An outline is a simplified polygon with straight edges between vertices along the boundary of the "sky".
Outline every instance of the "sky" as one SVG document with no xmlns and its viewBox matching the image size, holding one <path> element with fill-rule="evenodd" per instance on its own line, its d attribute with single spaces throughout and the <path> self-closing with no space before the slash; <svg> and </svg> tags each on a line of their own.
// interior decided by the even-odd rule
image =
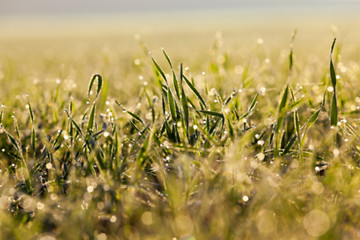
<svg viewBox="0 0 360 240">
<path fill-rule="evenodd" d="M 20 15 L 75 14 L 117 13 L 132 12 L 156 11 L 169 10 L 195 10 L 228 9 L 252 7 L 260 8 L 277 7 L 305 7 L 322 6 L 324 7 L 339 6 L 352 8 L 356 6 L 359 10 L 360 0 L 180 0 L 105 0 L 19 0 L 0 0 L 0 15 Z"/>
<path fill-rule="evenodd" d="M 74 35 L 91 31 L 97 32 L 102 31 L 106 33 L 115 31 L 146 32 L 167 31 L 182 27 L 197 30 L 206 26 L 212 29 L 219 29 L 234 28 L 240 24 L 244 26 L 253 26 L 257 24 L 263 28 L 272 28 L 286 24 L 292 28 L 301 26 L 306 21 L 306 25 L 310 22 L 321 23 L 321 29 L 334 25 L 349 28 L 348 23 L 355 19 L 353 22 L 358 20 L 360 9 L 360 0 L 0 0 L 0 30 L 3 36 L 30 36 L 58 34 L 62 35 L 67 34 Z"/>
</svg>

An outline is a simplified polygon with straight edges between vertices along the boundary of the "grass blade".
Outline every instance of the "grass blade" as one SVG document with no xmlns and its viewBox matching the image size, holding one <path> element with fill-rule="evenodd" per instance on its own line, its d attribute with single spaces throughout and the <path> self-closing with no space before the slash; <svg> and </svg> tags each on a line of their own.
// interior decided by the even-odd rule
<svg viewBox="0 0 360 240">
<path fill-rule="evenodd" d="M 144 121 L 136 114 L 132 112 L 125 109 L 119 102 L 115 101 L 115 102 L 119 107 L 123 109 L 123 111 L 125 111 L 132 117 L 136 120 L 144 125 L 145 125 Z"/>
<path fill-rule="evenodd" d="M 204 114 L 210 116 L 212 116 L 224 119 L 224 115 L 221 113 L 216 112 L 212 111 L 205 110 L 201 110 L 193 108 L 190 108 L 196 111 Z"/>
<path fill-rule="evenodd" d="M 176 104 L 174 99 L 173 94 L 170 88 L 168 88 L 168 100 L 171 116 L 172 114 L 172 119 L 175 121 L 177 121 L 177 118 L 175 106 Z"/>
<path fill-rule="evenodd" d="M 89 97 L 92 89 L 92 87 L 96 79 L 98 80 L 98 84 L 96 94 L 96 98 L 97 98 L 101 90 L 102 86 L 103 80 L 100 74 L 94 74 L 91 79 L 90 82 L 88 90 L 88 95 Z"/>
<path fill-rule="evenodd" d="M 281 114 L 286 106 L 288 95 L 289 89 L 289 85 L 287 85 L 282 96 L 281 101 L 279 107 L 279 111 L 278 109 L 279 114 Z"/>
<path fill-rule="evenodd" d="M 162 50 L 163 53 L 165 57 L 171 68 L 172 70 L 173 68 L 173 66 L 171 61 L 169 57 L 165 51 L 166 50 Z"/>
<path fill-rule="evenodd" d="M 160 74 L 164 80 L 166 83 L 167 81 L 165 74 L 158 64 L 153 57 L 151 57 L 153 62 L 155 66 L 155 67 Z"/>
<path fill-rule="evenodd" d="M 70 119 L 72 123 L 75 127 L 75 128 L 80 135 L 84 138 L 85 137 L 80 127 L 70 115 L 68 111 L 67 110 L 63 110 L 67 113 L 69 119 Z"/>
<path fill-rule="evenodd" d="M 334 47 L 336 42 L 336 38 L 334 38 L 331 48 L 330 55 L 330 76 L 333 89 L 333 95 L 330 112 L 330 118 L 331 126 L 336 126 L 338 121 L 338 111 L 337 102 L 336 83 L 337 85 L 336 79 L 336 75 L 334 66 L 333 61 L 333 56 L 332 58 Z"/>
<path fill-rule="evenodd" d="M 90 115 L 88 124 L 87 129 L 87 133 L 90 134 L 92 133 L 94 122 L 95 115 L 95 111 L 96 107 L 95 102 L 94 102 L 92 107 Z"/>
<path fill-rule="evenodd" d="M 336 126 L 338 121 L 338 115 L 337 102 L 337 98 L 335 93 L 334 92 L 331 105 L 330 114 L 330 118 L 331 126 Z"/>
<path fill-rule="evenodd" d="M 183 78 L 187 84 L 197 97 L 200 101 L 204 107 L 206 110 L 207 108 L 207 106 L 205 101 L 201 95 L 195 87 L 186 77 L 187 76 L 183 76 Z"/>
<path fill-rule="evenodd" d="M 257 103 L 258 98 L 259 94 L 258 92 L 253 99 L 250 106 L 248 110 L 245 114 L 241 116 L 239 120 L 240 120 L 248 116 L 254 109 Z"/>
</svg>

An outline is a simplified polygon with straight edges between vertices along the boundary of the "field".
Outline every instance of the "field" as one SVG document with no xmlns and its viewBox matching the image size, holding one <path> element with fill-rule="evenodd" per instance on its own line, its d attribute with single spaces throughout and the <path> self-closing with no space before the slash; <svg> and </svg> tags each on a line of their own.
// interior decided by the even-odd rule
<svg viewBox="0 0 360 240">
<path fill-rule="evenodd" d="M 315 25 L 310 21 L 299 26 L 290 21 L 269 29 L 260 22 L 225 27 L 225 22 L 198 29 L 186 28 L 179 23 L 136 34 L 129 27 L 121 33 L 97 26 L 97 30 L 78 32 L 57 31 L 48 26 L 23 32 L 14 26 L 4 29 L 0 42 L 0 178 L 0 239 L 175 239 L 179 240 L 226 239 L 360 239 L 360 141 L 360 92 L 359 33 L 351 30 L 345 21 L 332 28 L 328 21 Z"/>
</svg>

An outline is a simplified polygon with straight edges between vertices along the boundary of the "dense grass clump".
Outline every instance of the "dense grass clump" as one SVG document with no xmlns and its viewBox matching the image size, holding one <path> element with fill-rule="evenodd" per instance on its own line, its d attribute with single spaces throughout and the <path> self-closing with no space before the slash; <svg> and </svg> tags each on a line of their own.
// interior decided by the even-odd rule
<svg viewBox="0 0 360 240">
<path fill-rule="evenodd" d="M 221 35 L 217 34 L 210 58 L 193 73 L 182 63 L 174 63 L 164 49 L 157 57 L 141 55 L 128 68 L 140 75 L 141 84 L 134 82 L 135 88 L 127 88 L 130 84 L 109 74 L 108 69 L 92 76 L 88 86 L 66 77 L 72 71 L 62 70 L 55 86 L 45 81 L 44 85 L 26 83 L 28 79 L 10 59 L 1 58 L 1 84 L 9 83 L 11 87 L 0 110 L 0 157 L 0 239 L 239 239 L 353 239 L 359 237 L 360 194 L 358 118 L 359 111 L 358 86 L 351 81 L 359 77 L 359 66 L 341 59 L 335 39 L 330 49 L 330 63 L 325 65 L 319 60 L 316 65 L 294 57 L 293 43 L 295 35 L 285 58 L 279 58 L 274 65 L 264 54 L 255 55 L 260 42 L 254 47 L 254 55 L 237 65 L 235 58 L 221 49 Z M 56 60 L 44 61 L 44 69 L 55 68 Z M 30 93 L 26 95 L 13 81 L 28 87 Z M 114 67 L 105 56 L 103 69 Z M 127 81 L 135 81 L 130 72 Z"/>
</svg>

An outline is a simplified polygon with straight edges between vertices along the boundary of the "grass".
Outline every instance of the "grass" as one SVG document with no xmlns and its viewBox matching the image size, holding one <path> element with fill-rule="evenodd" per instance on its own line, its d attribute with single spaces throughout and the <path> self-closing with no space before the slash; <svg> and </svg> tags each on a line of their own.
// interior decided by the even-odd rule
<svg viewBox="0 0 360 240">
<path fill-rule="evenodd" d="M 234 55 L 222 48 L 223 37 L 218 33 L 208 56 L 190 66 L 163 50 L 148 54 L 148 47 L 140 41 L 141 52 L 123 57 L 106 50 L 106 54 L 87 56 L 82 52 L 74 56 L 94 67 L 98 72 L 73 60 L 64 63 L 60 57 L 42 57 L 37 64 L 19 64 L 10 50 L 1 59 L 0 71 L 3 92 L 1 112 L 0 157 L 0 239 L 263 239 L 353 239 L 359 237 L 359 163 L 358 94 L 360 90 L 355 82 L 360 73 L 357 59 L 342 59 L 341 52 L 344 47 L 334 43 L 327 47 L 330 51 L 330 68 L 327 59 L 316 59 L 297 58 L 295 33 L 292 37 L 290 48 L 282 47 L 287 54 L 279 56 L 266 53 L 260 41 L 254 45 L 249 54 L 239 62 Z M 89 79 L 88 88 L 82 79 Z M 45 80 L 59 78 L 56 82 Z"/>
</svg>

